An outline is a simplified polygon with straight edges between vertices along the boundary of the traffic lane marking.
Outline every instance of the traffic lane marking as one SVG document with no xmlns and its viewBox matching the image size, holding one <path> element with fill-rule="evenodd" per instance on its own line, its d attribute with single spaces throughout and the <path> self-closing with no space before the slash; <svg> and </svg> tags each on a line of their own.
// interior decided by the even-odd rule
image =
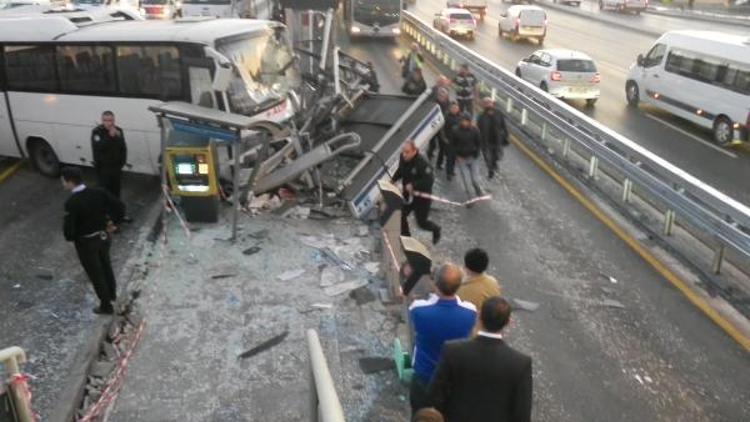
<svg viewBox="0 0 750 422">
<path fill-rule="evenodd" d="M 7 179 L 11 176 L 21 168 L 25 162 L 25 160 L 18 160 L 8 168 L 3 171 L 0 174 L 0 183 L 4 182 Z"/>
<path fill-rule="evenodd" d="M 736 154 L 721 147 L 705 140 L 696 135 L 689 132 L 661 118 L 652 115 L 647 112 L 643 114 L 648 118 L 658 122 L 686 136 L 691 139 L 696 141 L 704 145 L 730 157 L 735 159 L 739 157 Z"/>
<path fill-rule="evenodd" d="M 566 180 L 542 159 L 514 136 L 510 136 L 510 141 L 572 196 L 597 219 L 607 227 L 633 251 L 645 261 L 684 295 L 688 300 L 708 317 L 712 322 L 718 326 L 735 341 L 747 351 L 750 352 L 750 337 L 745 336 L 742 332 L 725 318 L 704 299 L 690 288 L 687 283 L 678 276 L 621 227 L 575 187 Z"/>
</svg>

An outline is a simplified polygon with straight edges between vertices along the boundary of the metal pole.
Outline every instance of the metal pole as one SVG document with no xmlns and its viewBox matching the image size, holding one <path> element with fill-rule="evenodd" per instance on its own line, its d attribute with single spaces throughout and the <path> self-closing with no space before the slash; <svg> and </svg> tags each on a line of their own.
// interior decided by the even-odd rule
<svg viewBox="0 0 750 422">
<path fill-rule="evenodd" d="M 675 212 L 672 210 L 667 210 L 664 217 L 664 226 L 663 231 L 664 235 L 669 236 L 672 234 L 673 230 L 673 226 L 675 219 Z"/>
<path fill-rule="evenodd" d="M 513 99 L 510 97 L 507 98 L 506 107 L 506 113 L 511 114 L 513 109 Z"/>
<path fill-rule="evenodd" d="M 716 275 L 720 274 L 724 256 L 725 248 L 724 244 L 720 244 L 718 249 L 715 251 L 713 263 L 713 271 Z"/>
<path fill-rule="evenodd" d="M 323 42 L 320 67 L 321 71 L 325 71 L 328 55 L 328 51 L 331 35 L 331 28 L 333 17 L 333 9 L 329 9 L 325 15 L 325 24 L 323 38 Z"/>
<path fill-rule="evenodd" d="M 541 130 L 541 134 L 540 136 L 542 141 L 546 141 L 548 128 L 546 122 L 543 122 L 542 125 Z"/>
<path fill-rule="evenodd" d="M 568 158 L 567 157 L 570 151 L 570 140 L 566 138 L 563 142 L 563 154 L 562 154 L 564 158 Z"/>
<path fill-rule="evenodd" d="M 629 203 L 631 198 L 632 190 L 632 182 L 630 179 L 626 178 L 623 183 L 623 190 L 622 201 L 625 203 Z"/>
<path fill-rule="evenodd" d="M 34 422 L 35 420 L 31 408 L 31 404 L 28 399 L 28 387 L 25 382 L 11 384 L 10 392 L 18 418 L 18 422 Z M 0 361 L 5 367 L 7 375 L 9 378 L 21 375 L 19 364 L 27 361 L 25 352 L 20 348 L 16 346 L 0 350 Z"/>
<path fill-rule="evenodd" d="M 232 234 L 231 241 L 236 243 L 237 236 L 238 216 L 239 212 L 240 196 L 239 178 L 240 168 L 240 154 L 241 144 L 240 146 L 241 139 L 241 135 L 239 131 L 236 132 L 237 138 L 233 145 L 234 161 L 233 184 L 234 188 L 233 197 L 233 213 Z"/>
<path fill-rule="evenodd" d="M 527 124 L 528 120 L 528 113 L 526 108 L 523 108 L 521 114 L 521 125 L 524 126 Z"/>
<path fill-rule="evenodd" d="M 169 194 L 169 189 L 165 188 L 168 186 L 167 169 L 167 156 L 166 152 L 167 146 L 167 129 L 165 120 L 166 118 L 162 112 L 157 118 L 160 127 L 161 159 L 160 184 L 160 189 L 163 202 L 161 214 L 162 225 L 161 229 L 164 234 L 163 239 L 165 244 L 167 240 L 167 217 L 166 206 L 169 202 L 168 196 Z"/>
<path fill-rule="evenodd" d="M 318 398 L 319 415 L 322 415 L 322 422 L 345 422 L 343 409 L 336 392 L 332 377 L 329 370 L 322 347 L 317 334 L 315 330 L 309 329 L 307 332 L 307 340 L 310 359 L 315 386 L 315 391 Z"/>
<path fill-rule="evenodd" d="M 596 178 L 598 169 L 598 159 L 596 156 L 592 156 L 590 160 L 589 170 L 588 172 L 588 176 L 592 178 Z"/>
</svg>

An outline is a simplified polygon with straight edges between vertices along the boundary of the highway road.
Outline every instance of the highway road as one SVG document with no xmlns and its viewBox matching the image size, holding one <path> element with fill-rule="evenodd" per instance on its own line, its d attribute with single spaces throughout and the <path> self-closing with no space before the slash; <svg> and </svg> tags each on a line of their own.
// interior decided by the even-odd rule
<svg viewBox="0 0 750 422">
<path fill-rule="evenodd" d="M 732 422 L 750 420 L 750 366 L 747 353 L 685 298 L 544 173 L 514 147 L 508 147 L 500 164 L 500 176 L 485 183 L 494 198 L 469 210 L 435 204 L 431 218 L 443 227 L 443 240 L 430 250 L 435 262 L 461 262 L 464 251 L 477 246 L 487 249 L 491 260 L 490 273 L 498 277 L 506 297 L 536 302 L 540 307 L 532 312 L 516 310 L 505 341 L 534 358 L 534 421 L 566 422 L 599 421 L 621 422 L 644 421 Z M 340 39 L 340 46 L 355 57 L 372 61 L 379 74 L 383 93 L 399 93 L 400 73 L 395 58 L 405 46 L 367 39 L 350 44 Z M 454 200 L 466 199 L 458 180 L 448 183 L 441 171 L 436 176 L 435 194 Z M 415 229 L 414 235 L 428 245 L 430 233 Z M 475 44 L 488 45 L 481 38 Z M 387 422 L 394 419 L 370 418 Z"/>
<path fill-rule="evenodd" d="M 712 143 L 710 132 L 658 110 L 645 107 L 634 109 L 627 107 L 624 94 L 625 78 L 630 65 L 640 53 L 646 53 L 656 38 L 655 36 L 601 22 L 595 19 L 548 8 L 549 28 L 544 48 L 564 48 L 584 51 L 596 61 L 602 77 L 602 96 L 593 109 L 586 109 L 582 103 L 572 102 L 575 107 L 609 127 L 637 142 L 723 192 L 746 204 L 750 204 L 750 189 L 746 186 L 750 176 L 750 155 L 747 146 L 724 149 Z M 490 12 L 474 41 L 461 41 L 466 45 L 510 71 L 514 70 L 519 60 L 541 47 L 531 41 L 513 42 L 507 39 L 499 39 L 497 31 L 497 17 L 510 3 L 505 4 L 498 0 L 490 0 Z M 650 30 L 697 29 L 709 29 L 748 34 L 741 28 L 653 15 L 621 15 L 608 11 L 603 13 L 628 24 L 637 23 Z M 438 0 L 419 0 L 408 9 L 430 24 L 434 15 L 444 7 L 445 2 Z M 591 3 L 585 3 L 580 6 L 584 10 L 591 10 Z"/>
</svg>

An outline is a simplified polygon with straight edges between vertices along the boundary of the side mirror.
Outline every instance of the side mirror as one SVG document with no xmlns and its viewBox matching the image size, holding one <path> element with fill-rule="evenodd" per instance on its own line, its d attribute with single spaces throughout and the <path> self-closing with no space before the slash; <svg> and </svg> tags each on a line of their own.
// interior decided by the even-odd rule
<svg viewBox="0 0 750 422">
<path fill-rule="evenodd" d="M 636 61 L 638 66 L 644 67 L 644 58 L 642 54 L 639 54 Z"/>
</svg>

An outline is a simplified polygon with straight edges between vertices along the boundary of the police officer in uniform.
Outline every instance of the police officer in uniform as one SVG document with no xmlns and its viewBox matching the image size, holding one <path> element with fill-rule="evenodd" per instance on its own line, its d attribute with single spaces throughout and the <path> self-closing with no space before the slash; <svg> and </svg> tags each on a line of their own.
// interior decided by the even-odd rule
<svg viewBox="0 0 750 422">
<path fill-rule="evenodd" d="M 93 311 L 98 314 L 113 314 L 113 302 L 116 298 L 116 283 L 110 260 L 111 233 L 124 217 L 125 206 L 121 201 L 103 189 L 86 187 L 82 181 L 82 173 L 79 168 L 67 167 L 61 170 L 61 179 L 63 187 L 72 193 L 64 204 L 65 211 L 63 229 L 65 239 L 74 242 L 77 254 L 82 265 L 94 288 L 96 294 L 100 301 L 100 305 Z"/>
<path fill-rule="evenodd" d="M 475 76 L 470 72 L 468 64 L 462 64 L 457 75 L 453 79 L 457 101 L 462 112 L 473 115 L 473 107 L 474 93 L 478 82 Z"/>
<path fill-rule="evenodd" d="M 125 166 L 127 159 L 127 150 L 123 130 L 119 127 L 115 125 L 115 117 L 113 112 L 109 111 L 104 111 L 101 117 L 101 124 L 94 128 L 92 132 L 91 139 L 94 165 L 98 179 L 98 183 L 100 187 L 106 190 L 114 196 L 120 198 L 122 168 Z"/>
<path fill-rule="evenodd" d="M 401 155 L 398 168 L 392 179 L 393 183 L 402 180 L 403 188 L 403 195 L 406 202 L 402 208 L 401 223 L 401 235 L 411 237 L 407 217 L 413 210 L 418 226 L 423 229 L 432 232 L 432 240 L 435 245 L 441 238 L 441 228 L 429 219 L 429 213 L 431 205 L 431 199 L 413 196 L 413 192 L 417 191 L 431 195 L 434 178 L 432 168 L 426 158 L 419 154 L 419 150 L 412 140 L 406 140 L 402 147 Z"/>
</svg>

